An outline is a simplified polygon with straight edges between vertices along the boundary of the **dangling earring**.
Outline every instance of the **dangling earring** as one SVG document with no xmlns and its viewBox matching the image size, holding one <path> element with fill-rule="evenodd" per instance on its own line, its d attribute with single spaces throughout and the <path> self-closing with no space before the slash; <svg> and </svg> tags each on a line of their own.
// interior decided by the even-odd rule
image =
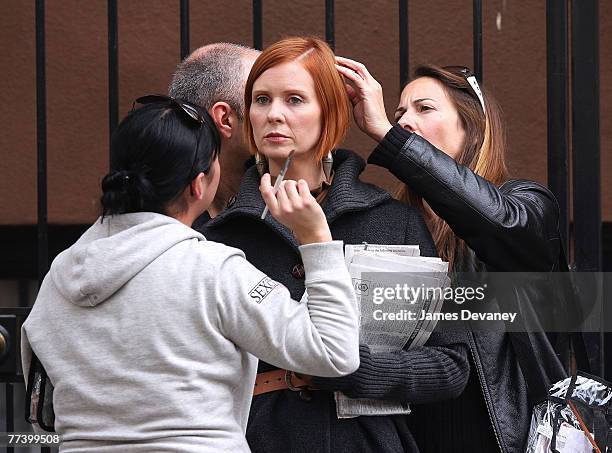
<svg viewBox="0 0 612 453">
<path fill-rule="evenodd" d="M 322 166 L 324 174 L 326 179 L 326 183 L 330 183 L 331 174 L 333 163 L 333 159 L 331 151 L 322 159 Z"/>
<path fill-rule="evenodd" d="M 267 159 L 263 155 L 256 151 L 255 156 L 255 162 L 257 170 L 260 176 L 264 176 L 263 175 L 268 169 L 268 164 Z"/>
</svg>

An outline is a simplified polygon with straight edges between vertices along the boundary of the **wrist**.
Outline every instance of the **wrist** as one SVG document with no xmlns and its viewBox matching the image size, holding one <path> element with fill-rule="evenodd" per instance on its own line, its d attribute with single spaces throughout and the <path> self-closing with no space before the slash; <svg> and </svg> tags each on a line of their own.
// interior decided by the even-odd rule
<svg viewBox="0 0 612 453">
<path fill-rule="evenodd" d="M 309 232 L 305 234 L 296 234 L 296 238 L 301 245 L 311 244 L 316 243 L 321 243 L 328 242 L 332 241 L 332 237 L 329 229 L 324 230 Z"/>
<path fill-rule="evenodd" d="M 380 142 L 392 128 L 392 126 L 389 122 L 385 122 L 383 123 L 382 123 L 378 126 L 372 129 L 370 134 L 369 134 L 376 142 Z"/>
</svg>

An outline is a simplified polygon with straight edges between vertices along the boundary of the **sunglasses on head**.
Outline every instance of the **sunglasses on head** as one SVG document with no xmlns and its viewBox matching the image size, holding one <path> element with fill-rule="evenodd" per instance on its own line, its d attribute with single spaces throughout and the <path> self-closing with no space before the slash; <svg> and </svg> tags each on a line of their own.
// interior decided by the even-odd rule
<svg viewBox="0 0 612 453">
<path fill-rule="evenodd" d="M 178 107 L 186 114 L 188 118 L 194 121 L 198 124 L 199 128 L 193 162 L 188 174 L 187 182 L 190 182 L 192 178 L 192 174 L 196 165 L 198 156 L 198 151 L 201 133 L 202 128 L 205 122 L 205 118 L 199 111 L 197 106 L 189 102 L 169 96 L 155 94 L 153 95 L 146 95 L 138 98 L 133 102 L 132 111 L 135 110 L 136 103 L 144 105 L 163 103 L 169 103 Z M 203 170 L 206 174 L 209 168 Z"/>
<path fill-rule="evenodd" d="M 484 114 L 486 115 L 486 110 L 483 96 L 479 85 L 475 75 L 469 68 L 462 66 L 446 66 L 442 68 L 449 72 L 461 74 L 469 84 L 476 95 L 481 105 Z"/>
<path fill-rule="evenodd" d="M 133 102 L 132 110 L 134 110 L 136 103 L 144 105 L 158 103 L 164 103 L 168 102 L 179 107 L 193 120 L 200 124 L 204 123 L 205 119 L 200 113 L 195 105 L 183 100 L 168 96 L 155 94 L 153 95 L 146 95 L 138 98 Z"/>
</svg>

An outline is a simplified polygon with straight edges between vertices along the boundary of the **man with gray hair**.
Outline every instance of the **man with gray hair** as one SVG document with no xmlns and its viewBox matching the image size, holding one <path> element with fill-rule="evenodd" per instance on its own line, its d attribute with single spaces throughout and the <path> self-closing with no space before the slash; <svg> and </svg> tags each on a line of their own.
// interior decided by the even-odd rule
<svg viewBox="0 0 612 453">
<path fill-rule="evenodd" d="M 244 115 L 244 91 L 246 80 L 253 64 L 260 52 L 252 48 L 230 43 L 214 43 L 196 49 L 177 66 L 169 87 L 169 96 L 183 99 L 201 106 L 207 110 L 213 119 L 221 137 L 221 148 L 220 159 L 221 173 L 219 187 L 214 200 L 209 209 L 209 214 L 212 218 L 225 208 L 231 198 L 238 190 L 245 168 L 245 163 L 250 157 L 248 147 L 243 139 L 242 130 Z"/>
</svg>

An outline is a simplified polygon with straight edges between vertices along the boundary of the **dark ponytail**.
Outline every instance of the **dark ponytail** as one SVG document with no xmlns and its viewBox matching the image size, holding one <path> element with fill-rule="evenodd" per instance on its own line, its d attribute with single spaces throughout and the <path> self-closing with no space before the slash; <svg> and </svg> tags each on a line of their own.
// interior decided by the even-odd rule
<svg viewBox="0 0 612 453">
<path fill-rule="evenodd" d="M 155 190 L 151 183 L 146 179 L 142 173 L 136 173 L 125 170 L 112 171 L 105 176 L 102 181 L 102 189 L 103 193 L 101 201 L 104 210 L 102 215 L 108 215 L 149 210 L 156 212 L 160 211 L 156 209 L 145 209 L 146 206 L 152 207 L 155 203 Z"/>
<path fill-rule="evenodd" d="M 207 173 L 220 151 L 220 136 L 207 111 L 190 103 L 204 119 L 203 125 L 187 115 L 178 104 L 169 99 L 165 102 L 152 103 L 133 111 L 120 123 L 111 140 L 111 171 L 102 179 L 102 216 L 144 211 L 168 214 L 168 207 L 179 199 L 184 190 L 201 171 Z"/>
</svg>

